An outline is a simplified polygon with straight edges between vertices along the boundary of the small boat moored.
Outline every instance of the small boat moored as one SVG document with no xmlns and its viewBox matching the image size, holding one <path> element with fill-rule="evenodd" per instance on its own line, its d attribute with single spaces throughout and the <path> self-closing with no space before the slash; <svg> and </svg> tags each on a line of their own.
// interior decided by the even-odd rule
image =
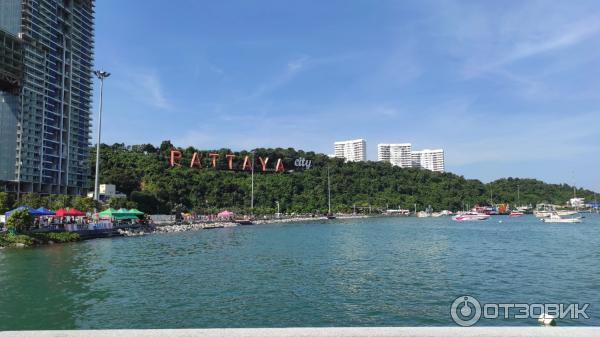
<svg viewBox="0 0 600 337">
<path fill-rule="evenodd" d="M 571 218 L 563 218 L 556 214 L 552 214 L 549 218 L 545 218 L 541 219 L 542 222 L 547 223 L 580 223 L 582 222 L 581 217 Z"/>
</svg>

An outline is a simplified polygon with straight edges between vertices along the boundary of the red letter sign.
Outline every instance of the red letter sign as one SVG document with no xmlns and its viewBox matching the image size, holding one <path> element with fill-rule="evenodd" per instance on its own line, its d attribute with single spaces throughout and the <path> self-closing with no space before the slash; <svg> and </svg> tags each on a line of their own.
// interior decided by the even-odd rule
<svg viewBox="0 0 600 337">
<path fill-rule="evenodd" d="M 229 168 L 232 169 L 232 159 L 236 157 L 235 155 L 226 155 L 226 156 L 229 160 Z"/>
<path fill-rule="evenodd" d="M 282 165 L 282 160 L 280 159 L 278 159 L 278 161 L 276 165 L 276 169 L 275 170 L 276 172 L 280 170 L 283 172 L 284 170 L 283 163 Z"/>
<path fill-rule="evenodd" d="M 244 169 L 249 168 L 251 171 L 252 169 L 252 168 L 249 162 L 249 156 L 246 156 L 244 162 L 243 166 L 243 170 L 246 170 Z"/>
<path fill-rule="evenodd" d="M 209 154 L 209 156 L 213 158 L 213 167 L 216 167 L 216 158 L 219 157 L 219 154 L 211 154 L 213 153 Z"/>
<path fill-rule="evenodd" d="M 198 156 L 196 152 L 195 152 L 192 159 L 190 166 L 191 167 L 198 166 L 196 167 L 202 168 L 201 163 Z"/>
<path fill-rule="evenodd" d="M 261 157 L 259 157 L 259 159 L 262 165 L 263 169 L 263 171 L 266 171 L 266 165 L 268 161 L 269 158 L 267 157 L 263 163 L 263 161 Z"/>
<path fill-rule="evenodd" d="M 179 159 L 183 156 L 182 155 L 180 151 L 171 151 L 171 165 L 173 168 L 174 164 L 174 160 Z"/>
</svg>

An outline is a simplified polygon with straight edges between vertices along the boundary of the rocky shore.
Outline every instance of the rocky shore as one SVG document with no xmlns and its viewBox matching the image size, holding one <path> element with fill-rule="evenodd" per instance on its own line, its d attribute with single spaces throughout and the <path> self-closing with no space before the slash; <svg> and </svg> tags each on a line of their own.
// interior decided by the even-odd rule
<svg viewBox="0 0 600 337">
<path fill-rule="evenodd" d="M 159 223 L 141 227 L 139 228 L 130 228 L 118 229 L 117 231 L 120 235 L 129 236 L 140 236 L 153 234 L 181 232 L 208 229 L 233 227 L 241 225 L 233 221 L 217 222 L 200 222 L 164 223 Z M 304 221 L 328 220 L 326 217 L 310 217 L 302 218 L 297 218 L 265 219 L 256 219 L 252 220 L 252 225 L 268 224 L 273 223 L 284 223 Z M 353 219 L 368 218 L 368 216 L 353 216 L 349 217 L 341 217 L 338 219 Z"/>
</svg>

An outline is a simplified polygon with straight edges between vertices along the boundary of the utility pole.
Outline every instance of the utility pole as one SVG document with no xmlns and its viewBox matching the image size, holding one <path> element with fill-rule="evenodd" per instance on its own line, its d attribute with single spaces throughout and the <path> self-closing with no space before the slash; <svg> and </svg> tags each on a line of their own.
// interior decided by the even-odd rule
<svg viewBox="0 0 600 337">
<path fill-rule="evenodd" d="M 330 168 L 331 167 L 327 166 L 327 170 L 328 184 L 328 214 L 331 214 L 331 208 L 330 191 Z"/>
<path fill-rule="evenodd" d="M 103 100 L 103 80 L 111 75 L 109 73 L 102 71 L 92 71 L 101 81 L 101 87 L 99 108 L 98 131 L 97 143 L 96 164 L 96 170 L 95 185 L 94 198 L 97 202 L 99 199 L 99 170 L 100 150 L 101 128 L 102 98 Z"/>
<path fill-rule="evenodd" d="M 521 185 L 517 185 L 518 189 L 518 203 L 520 206 L 520 188 L 519 190 L 520 186 Z"/>
</svg>

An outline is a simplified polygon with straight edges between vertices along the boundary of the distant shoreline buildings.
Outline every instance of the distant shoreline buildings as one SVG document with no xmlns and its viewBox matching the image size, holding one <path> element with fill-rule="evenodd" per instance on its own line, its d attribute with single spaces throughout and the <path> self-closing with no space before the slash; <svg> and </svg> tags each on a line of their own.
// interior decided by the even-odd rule
<svg viewBox="0 0 600 337">
<path fill-rule="evenodd" d="M 413 167 L 430 170 L 436 172 L 445 172 L 444 149 L 438 149 L 434 150 L 426 149 L 419 151 L 412 151 L 412 143 L 382 143 L 378 145 L 378 161 L 388 162 L 395 166 L 404 168 Z M 333 158 L 341 158 L 352 162 L 367 161 L 366 156 L 366 140 L 362 139 L 357 140 L 343 141 L 334 143 L 334 154 L 329 156 Z"/>
<path fill-rule="evenodd" d="M 366 140 L 362 139 L 358 139 L 356 140 L 342 141 L 334 143 L 334 157 L 343 158 L 347 161 L 356 162 L 367 162 L 367 157 Z"/>
</svg>

